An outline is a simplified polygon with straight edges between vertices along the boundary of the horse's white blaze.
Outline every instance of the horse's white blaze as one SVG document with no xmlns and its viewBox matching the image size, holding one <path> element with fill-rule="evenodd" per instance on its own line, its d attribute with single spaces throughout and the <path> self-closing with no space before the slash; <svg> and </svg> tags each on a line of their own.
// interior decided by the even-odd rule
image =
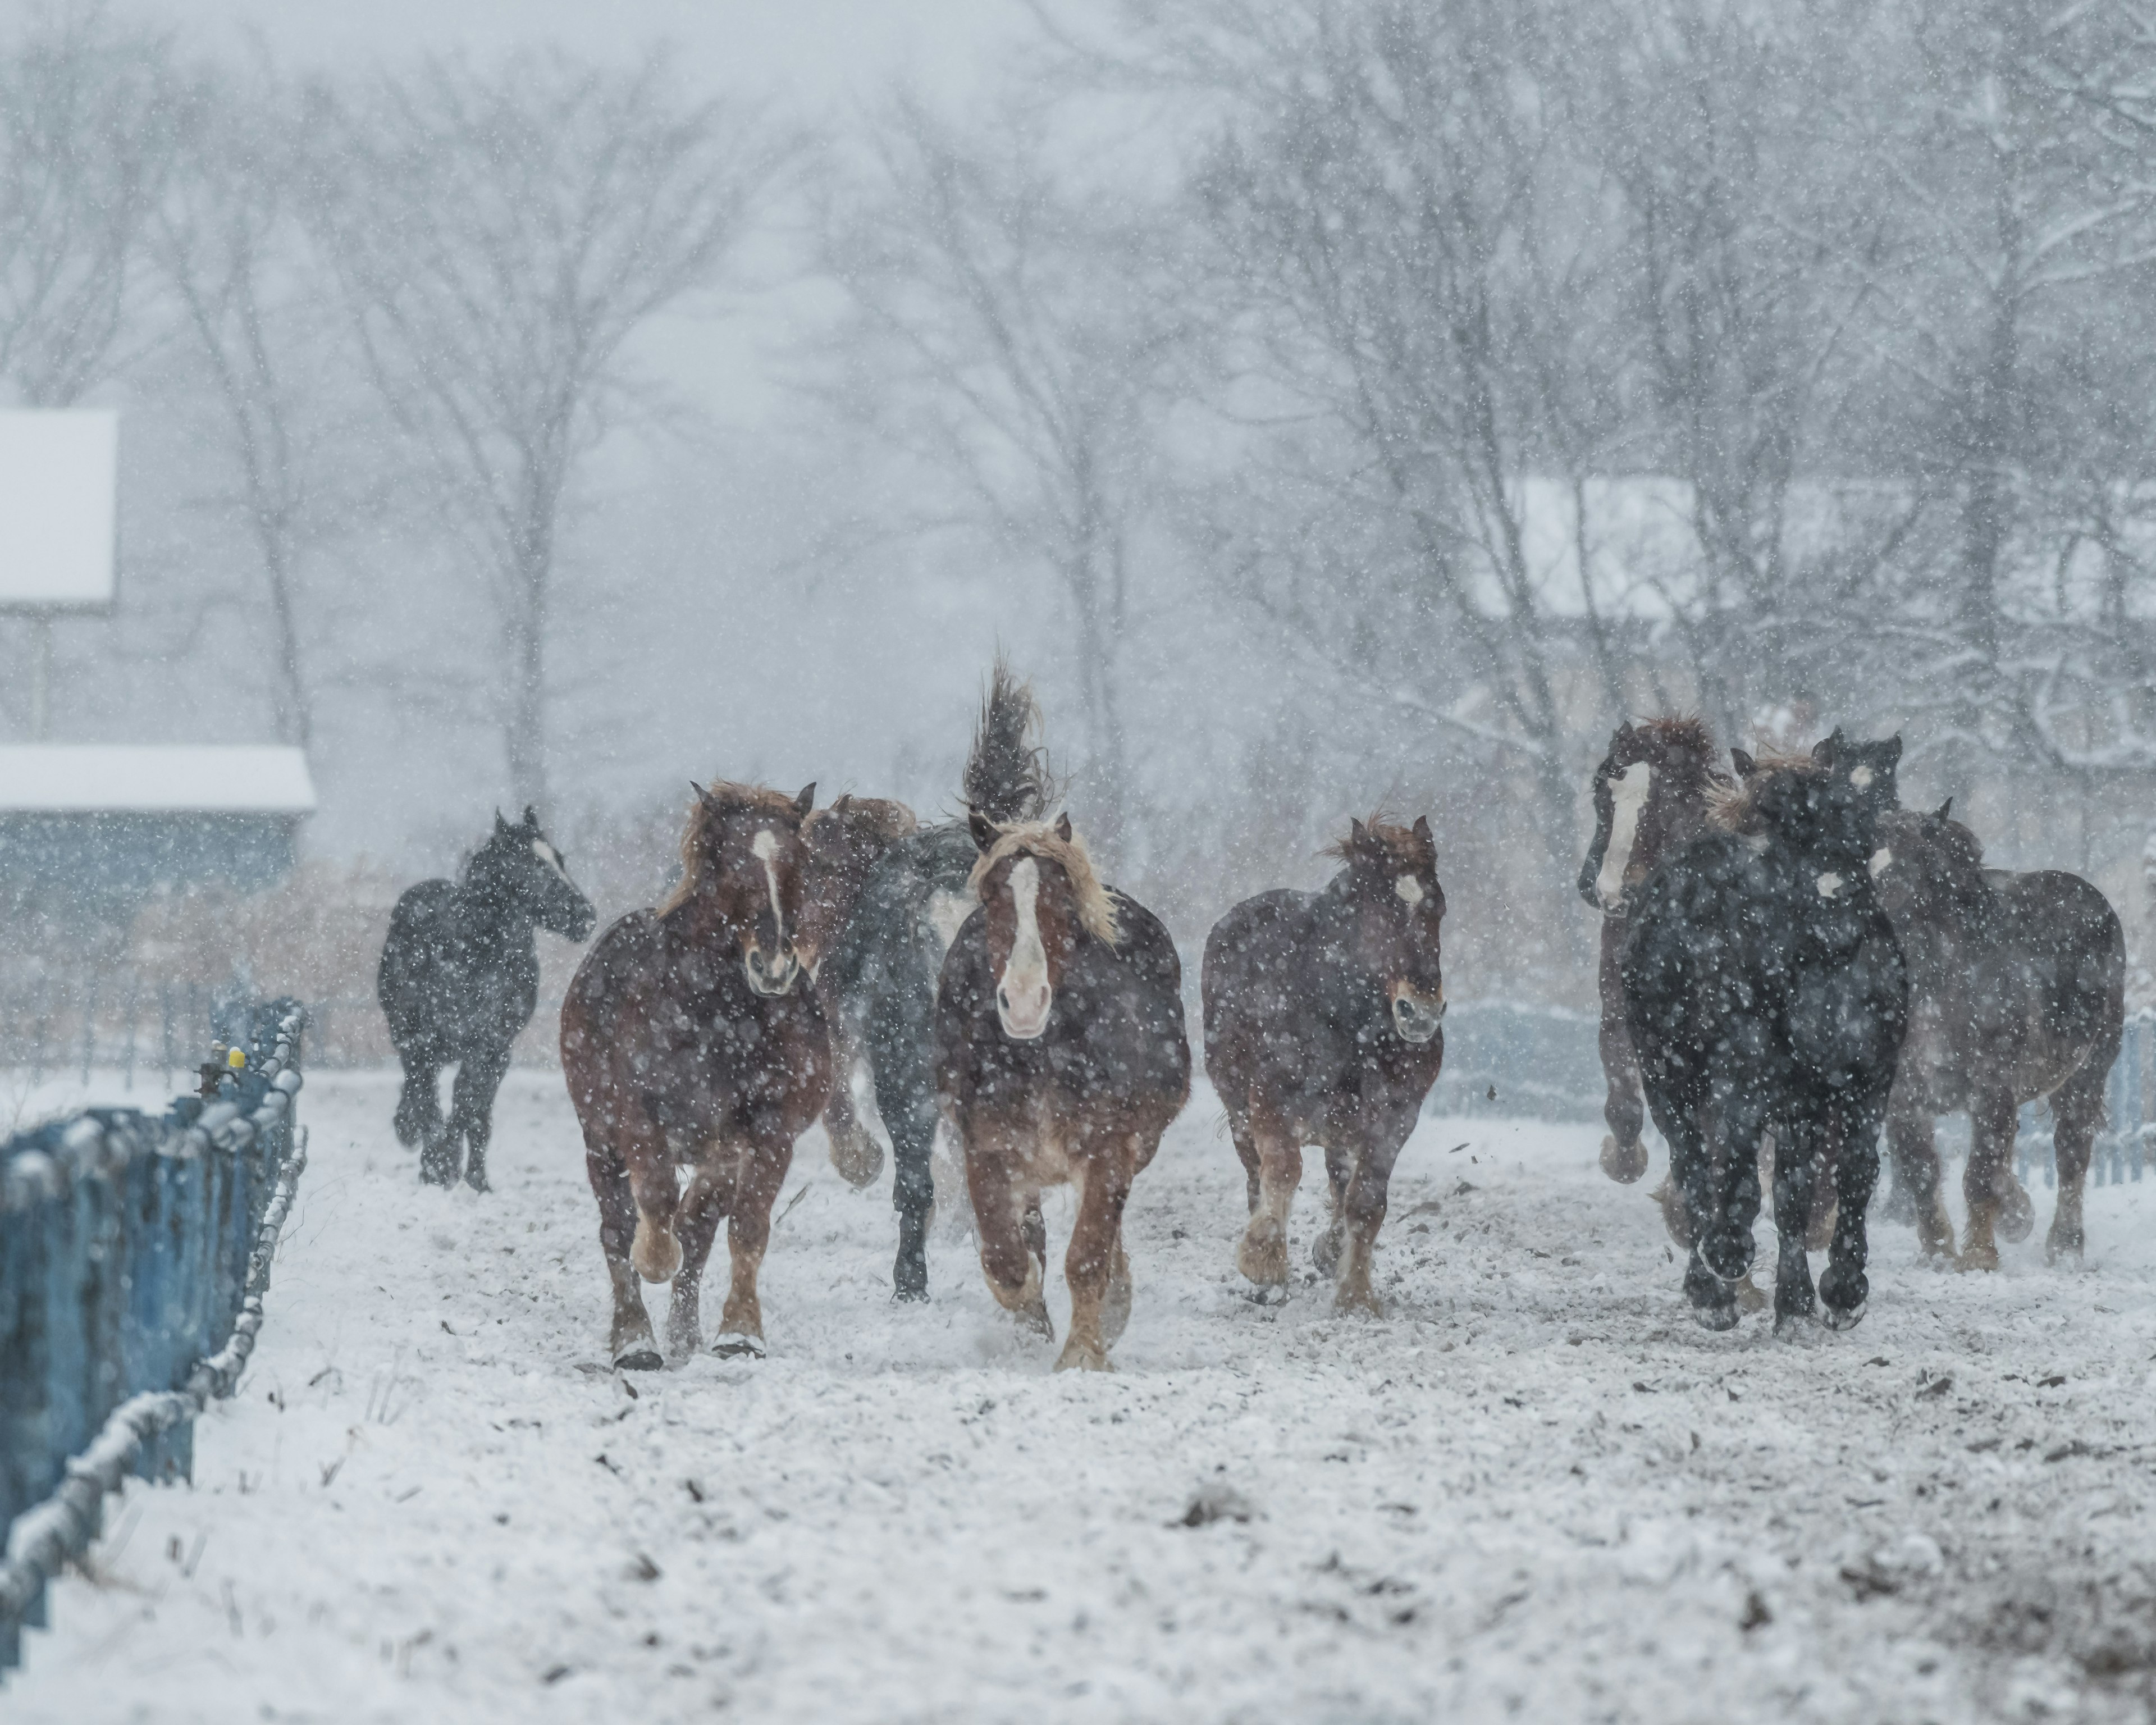
<svg viewBox="0 0 2156 1725">
<path fill-rule="evenodd" d="M 942 951 L 947 953 L 976 901 L 968 896 L 937 890 L 932 891 L 928 906 L 929 918 Z"/>
<path fill-rule="evenodd" d="M 1838 873 L 1830 871 L 1819 875 L 1815 883 L 1817 891 L 1823 899 L 1834 899 L 1845 884 L 1844 877 Z"/>
<path fill-rule="evenodd" d="M 1867 867 L 1870 875 L 1876 880 L 1879 878 L 1892 865 L 1893 857 L 1890 848 L 1882 847 L 1872 854 L 1868 861 Z"/>
<path fill-rule="evenodd" d="M 1424 891 L 1412 875 L 1403 875 L 1396 878 L 1394 890 L 1397 896 L 1410 906 L 1418 906 L 1425 896 Z"/>
<path fill-rule="evenodd" d="M 1034 1040 L 1045 1030 L 1051 1000 L 1046 954 L 1038 922 L 1039 864 L 1029 855 L 1016 862 L 1008 880 L 1016 913 L 1016 930 L 1013 947 L 997 989 L 997 1010 L 1004 1030 L 1016 1040 Z"/>
<path fill-rule="evenodd" d="M 566 884 L 568 882 L 560 855 L 543 839 L 535 839 L 532 842 L 532 850 L 536 857 Z"/>
<path fill-rule="evenodd" d="M 1867 764 L 1858 764 L 1851 773 L 1851 782 L 1858 789 L 1867 789 L 1874 783 L 1874 771 Z"/>
<path fill-rule="evenodd" d="M 779 941 L 783 943 L 786 934 L 775 868 L 778 839 L 771 829 L 763 828 L 757 832 L 752 844 L 752 851 L 762 863 L 766 872 L 774 921 Z"/>
<path fill-rule="evenodd" d="M 1633 763 L 1610 780 L 1613 811 L 1611 833 L 1596 883 L 1596 895 L 1606 911 L 1615 911 L 1622 907 L 1623 886 L 1642 812 L 1647 801 L 1651 777 L 1651 765 L 1645 761 Z"/>
</svg>

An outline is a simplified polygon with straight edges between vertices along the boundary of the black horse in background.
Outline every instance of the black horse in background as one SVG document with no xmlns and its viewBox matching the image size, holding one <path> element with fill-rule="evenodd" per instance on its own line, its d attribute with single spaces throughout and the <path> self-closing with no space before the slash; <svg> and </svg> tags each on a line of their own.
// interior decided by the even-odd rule
<svg viewBox="0 0 2156 1725">
<path fill-rule="evenodd" d="M 1738 1322 L 1737 1285 L 1753 1261 L 1760 1138 L 1771 1127 L 1776 1140 L 1774 1209 L 1779 1245 L 1774 1299 L 1778 1325 L 1816 1309 L 1804 1240 L 1830 1141 L 1838 1213 L 1817 1300 L 1830 1327 L 1846 1328 L 1861 1318 L 1867 1295 L 1866 1214 L 1878 1169 L 1878 1142 L 1908 1010 L 1903 959 L 1868 868 L 1877 844 L 1878 787 L 1832 769 L 1839 749 L 1823 743 L 1809 756 L 1756 762 L 1738 756 L 1741 784 L 1716 802 L 1717 826 L 1670 859 L 1643 886 L 1620 963 L 1628 1019 L 1650 1110 L 1672 1151 L 1672 1170 L 1691 1220 L 1691 1253 L 1684 1286 L 1702 1325 L 1724 1330 Z"/>
<path fill-rule="evenodd" d="M 432 1184 L 451 1185 L 459 1173 L 475 1191 L 488 1189 L 485 1165 L 494 1098 L 508 1065 L 511 1046 L 534 1015 L 539 978 L 534 928 L 582 942 L 596 920 L 592 903 L 566 875 L 563 856 L 542 833 L 535 811 L 527 808 L 521 822 L 511 825 L 496 812 L 494 833 L 452 882 L 439 879 L 420 882 L 403 893 L 393 909 L 378 971 L 377 993 L 405 1073 L 394 1126 L 401 1143 L 421 1145 L 421 1178 Z M 445 1124 L 438 1108 L 437 1077 L 442 1067 L 458 1065 L 451 1112 Z"/>
<path fill-rule="evenodd" d="M 817 972 L 818 991 L 841 1024 L 836 1044 L 850 1055 L 833 1080 L 834 1088 L 849 1083 L 852 1052 L 859 1050 L 870 1068 L 875 1102 L 894 1150 L 893 1200 L 900 1226 L 893 1284 L 897 1299 L 927 1298 L 926 1237 L 934 1199 L 932 1158 L 939 1114 L 935 1065 L 935 1011 L 942 962 L 963 921 L 978 907 L 970 879 L 982 854 L 965 819 L 932 825 L 897 839 L 871 869 L 840 939 Z M 1029 688 L 999 659 L 993 668 L 964 773 L 962 793 L 967 809 L 998 826 L 1039 820 L 1053 792 L 1044 752 L 1034 741 L 1040 715 Z M 875 1173 L 874 1163 L 859 1158 L 862 1184 Z"/>
</svg>

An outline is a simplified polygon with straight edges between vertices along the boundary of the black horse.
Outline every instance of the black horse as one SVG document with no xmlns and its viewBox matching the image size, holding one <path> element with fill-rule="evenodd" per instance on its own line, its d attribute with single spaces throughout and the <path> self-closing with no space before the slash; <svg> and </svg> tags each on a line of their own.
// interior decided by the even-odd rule
<svg viewBox="0 0 2156 1725">
<path fill-rule="evenodd" d="M 962 923 L 978 906 L 970 880 L 981 854 L 965 819 L 927 827 L 896 840 L 872 868 L 841 937 L 817 973 L 817 986 L 827 1009 L 840 1019 L 839 1047 L 862 1052 L 870 1069 L 876 1105 L 892 1144 L 899 1238 L 894 1276 L 896 1297 L 904 1301 L 927 1298 L 926 1236 L 934 1198 L 932 1157 L 939 1117 L 934 1028 L 937 988 L 944 957 Z M 1033 740 L 1040 716 L 1030 690 L 999 660 L 993 669 L 964 773 L 962 793 L 968 811 L 999 826 L 1038 820 L 1053 792 L 1044 752 Z M 844 1069 L 833 1076 L 834 1087 L 850 1081 Z"/>
<path fill-rule="evenodd" d="M 1683 1286 L 1702 1325 L 1724 1330 L 1738 1322 L 1736 1286 L 1753 1261 L 1760 1138 L 1771 1127 L 1776 1138 L 1774 1214 L 1780 1244 L 1774 1295 L 1778 1325 L 1816 1309 L 1804 1245 L 1818 1179 L 1834 1142 L 1833 1183 L 1839 1210 L 1817 1298 L 1830 1327 L 1847 1328 L 1861 1318 L 1868 1291 L 1865 1217 L 1877 1173 L 1879 1136 L 1908 1014 L 1903 958 L 1867 867 L 1877 844 L 1877 787 L 1832 769 L 1838 750 L 1823 743 L 1809 756 L 1756 762 L 1738 753 L 1739 785 L 1717 802 L 1717 827 L 1671 857 L 1645 883 L 1620 963 L 1628 1020 L 1650 1111 L 1672 1151 L 1672 1169 L 1691 1221 L 1691 1252 Z"/>
<path fill-rule="evenodd" d="M 508 1064 L 510 1047 L 533 1016 L 539 978 L 534 928 L 582 942 L 596 920 L 593 905 L 567 875 L 563 857 L 542 832 L 536 812 L 529 808 L 514 826 L 496 813 L 494 833 L 464 868 L 456 884 L 436 878 L 409 888 L 395 904 L 378 970 L 377 994 L 406 1075 L 394 1123 L 401 1143 L 422 1145 L 420 1177 L 430 1183 L 451 1185 L 459 1174 L 477 1191 L 488 1189 L 485 1163 L 494 1099 Z M 444 1124 L 437 1102 L 437 1074 L 452 1062 L 459 1066 L 451 1113 Z"/>
</svg>

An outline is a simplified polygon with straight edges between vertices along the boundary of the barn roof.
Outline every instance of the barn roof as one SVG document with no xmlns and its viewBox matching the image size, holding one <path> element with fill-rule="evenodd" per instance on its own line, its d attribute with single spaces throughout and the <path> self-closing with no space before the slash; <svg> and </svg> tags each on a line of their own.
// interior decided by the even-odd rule
<svg viewBox="0 0 2156 1725">
<path fill-rule="evenodd" d="M 110 607 L 115 597 L 118 415 L 102 410 L 0 410 L 0 609 L 98 610 Z"/>
<path fill-rule="evenodd" d="M 29 744 L 0 746 L 0 813 L 219 813 L 301 815 L 313 812 L 317 802 L 305 756 L 300 748 L 275 746 Z"/>
</svg>

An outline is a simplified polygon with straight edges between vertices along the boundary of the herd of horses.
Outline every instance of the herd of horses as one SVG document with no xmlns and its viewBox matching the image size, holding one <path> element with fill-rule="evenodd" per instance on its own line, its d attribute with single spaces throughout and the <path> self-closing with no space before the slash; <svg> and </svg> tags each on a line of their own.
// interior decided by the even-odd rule
<svg viewBox="0 0 2156 1725">
<path fill-rule="evenodd" d="M 763 1353 L 757 1276 L 795 1142 L 821 1116 L 837 1169 L 857 1187 L 878 1177 L 883 1156 L 854 1089 L 863 1076 L 893 1150 L 896 1298 L 924 1300 L 938 1127 L 957 1145 L 986 1283 L 1021 1326 L 1051 1341 L 1042 1190 L 1075 1187 L 1077 1212 L 1064 1265 L 1072 1314 L 1057 1367 L 1102 1369 L 1132 1309 L 1123 1211 L 1191 1086 L 1181 962 L 1166 927 L 1132 896 L 1102 881 L 1055 797 L 1031 691 L 999 662 L 991 674 L 960 789 L 965 818 L 925 826 L 899 803 L 723 783 L 696 788 L 671 896 L 614 922 L 589 947 L 563 999 L 560 1055 L 582 1131 L 614 1301 L 609 1353 L 619 1369 L 652 1369 L 702 1347 L 701 1276 L 723 1219 L 731 1266 L 716 1351 Z M 1620 726 L 1592 781 L 1597 827 L 1578 886 L 1602 916 L 1600 1051 L 1609 1088 L 1602 1167 L 1620 1183 L 1644 1174 L 1649 1114 L 1671 1148 L 1661 1203 L 1696 1318 L 1719 1330 L 1765 1300 L 1749 1280 L 1763 1187 L 1778 1230 L 1774 1321 L 1856 1324 L 1867 1302 L 1866 1224 L 1886 1134 L 1897 1185 L 1926 1252 L 1983 1269 L 2033 1223 L 2011 1165 L 2018 1107 L 2047 1096 L 2056 1118 L 2058 1197 L 2050 1251 L 2080 1254 L 2082 1189 L 2123 1019 L 2123 931 L 2102 894 L 2072 875 L 1990 871 L 1967 826 L 1898 805 L 1899 738 L 1721 761 L 1703 722 L 1671 717 Z M 1442 891 L 1431 827 L 1371 818 L 1331 849 L 1340 870 L 1319 891 L 1271 891 L 1230 908 L 1206 939 L 1200 987 L 1204 1060 L 1246 1175 L 1249 1214 L 1235 1263 L 1265 1298 L 1289 1281 L 1288 1222 L 1306 1147 L 1323 1150 L 1332 1207 L 1312 1255 L 1342 1310 L 1381 1311 L 1370 1271 L 1393 1169 L 1443 1064 Z M 595 914 L 530 809 L 496 827 L 456 881 L 416 886 L 395 906 L 378 990 L 406 1075 L 395 1123 L 428 1181 L 484 1188 L 492 1097 L 536 1000 L 536 929 L 582 941 Z M 1933 1117 L 1966 1110 L 1973 1124 L 1960 1250 L 1942 1200 Z M 663 1348 L 644 1306 L 643 1282 L 671 1285 Z M 439 1113 L 437 1076 L 459 1065 L 450 1114 Z M 1807 1253 L 1828 1258 L 1815 1291 Z"/>
</svg>

